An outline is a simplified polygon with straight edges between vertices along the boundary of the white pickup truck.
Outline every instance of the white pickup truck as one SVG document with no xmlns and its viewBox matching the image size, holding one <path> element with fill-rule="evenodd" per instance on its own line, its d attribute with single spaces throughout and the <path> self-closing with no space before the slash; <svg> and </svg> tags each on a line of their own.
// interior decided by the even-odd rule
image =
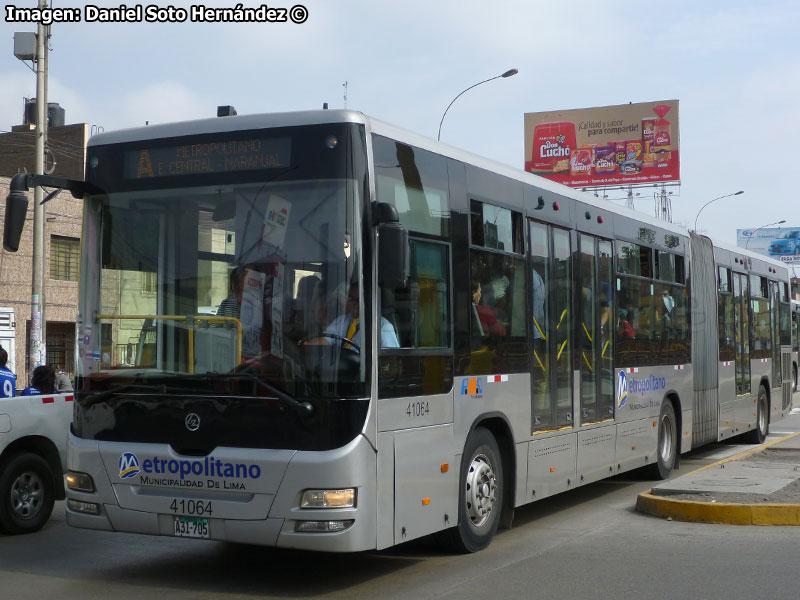
<svg viewBox="0 0 800 600">
<path fill-rule="evenodd" d="M 64 480 L 67 434 L 73 411 L 73 392 L 32 396 L 17 396 L 9 398 L 0 398 L 0 532 L 10 534 L 28 533 L 39 530 L 48 520 L 52 512 L 55 500 L 65 498 Z"/>
</svg>

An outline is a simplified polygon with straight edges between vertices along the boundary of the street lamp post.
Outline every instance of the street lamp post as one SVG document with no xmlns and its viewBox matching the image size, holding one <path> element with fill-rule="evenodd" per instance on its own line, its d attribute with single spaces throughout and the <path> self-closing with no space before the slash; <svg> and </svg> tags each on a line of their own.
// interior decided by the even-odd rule
<svg viewBox="0 0 800 600">
<path fill-rule="evenodd" d="M 700 215 L 705 208 L 712 203 L 718 200 L 729 197 L 743 194 L 745 191 L 741 190 L 740 191 L 715 198 L 709 201 L 701 207 L 700 211 L 697 213 L 694 226 L 694 231 L 697 232 L 697 221 Z"/>
<path fill-rule="evenodd" d="M 499 78 L 508 78 L 518 73 L 518 69 L 514 68 L 499 75 L 479 82 L 467 88 L 458 94 L 450 103 L 444 112 L 441 119 L 437 136 L 437 140 L 440 140 L 442 123 L 449 109 L 459 97 L 471 89 L 477 86 Z"/>
<path fill-rule="evenodd" d="M 763 225 L 755 229 L 750 237 L 748 237 L 745 248 L 749 250 L 749 244 L 757 232 L 758 231 L 763 228 L 772 226 L 773 225 L 777 225 L 782 224 L 786 222 L 786 220 L 781 220 L 779 221 Z"/>
</svg>

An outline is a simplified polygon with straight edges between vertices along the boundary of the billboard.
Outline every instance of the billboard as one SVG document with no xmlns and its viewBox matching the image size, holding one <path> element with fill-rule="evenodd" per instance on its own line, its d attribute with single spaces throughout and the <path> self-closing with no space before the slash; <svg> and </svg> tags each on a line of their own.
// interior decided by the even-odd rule
<svg viewBox="0 0 800 600">
<path fill-rule="evenodd" d="M 782 227 L 776 228 L 737 229 L 737 246 L 762 254 L 777 260 L 790 264 L 800 265 L 800 227 Z"/>
<path fill-rule="evenodd" d="M 679 163 L 678 100 L 661 101 L 559 111 L 526 113 L 524 118 L 525 170 L 572 187 L 588 187 L 670 182 L 679 180 Z"/>
</svg>

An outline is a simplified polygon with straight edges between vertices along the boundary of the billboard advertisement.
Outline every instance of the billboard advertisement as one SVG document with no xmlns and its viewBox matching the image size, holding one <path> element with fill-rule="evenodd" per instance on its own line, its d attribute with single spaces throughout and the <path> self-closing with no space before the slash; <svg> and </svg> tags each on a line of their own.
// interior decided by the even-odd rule
<svg viewBox="0 0 800 600">
<path fill-rule="evenodd" d="M 662 101 L 546 112 L 526 113 L 524 118 L 525 170 L 572 187 L 608 186 L 679 181 L 679 159 L 678 100 Z"/>
<path fill-rule="evenodd" d="M 776 228 L 737 229 L 737 246 L 762 254 L 789 264 L 800 265 L 800 227 L 782 227 Z"/>
</svg>

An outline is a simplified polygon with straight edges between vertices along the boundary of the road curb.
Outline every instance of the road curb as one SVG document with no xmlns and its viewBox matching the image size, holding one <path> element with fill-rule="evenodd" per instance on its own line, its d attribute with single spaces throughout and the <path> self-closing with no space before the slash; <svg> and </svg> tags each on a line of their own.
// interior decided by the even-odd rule
<svg viewBox="0 0 800 600">
<path fill-rule="evenodd" d="M 639 495 L 635 507 L 637 511 L 648 515 L 688 522 L 699 522 L 715 524 L 778 526 L 800 526 L 800 504 L 756 503 L 749 504 L 714 502 L 703 502 L 670 498 L 668 495 L 654 494 L 652 489 Z M 797 436 L 800 432 L 795 432 L 697 469 L 686 474 L 691 475 L 733 461 L 738 460 Z"/>
<path fill-rule="evenodd" d="M 673 499 L 663 496 L 653 495 L 652 490 L 638 495 L 635 510 L 649 515 L 682 521 L 718 524 L 776 526 L 800 526 L 800 504 L 740 504 L 713 502 L 701 502 Z"/>
</svg>

